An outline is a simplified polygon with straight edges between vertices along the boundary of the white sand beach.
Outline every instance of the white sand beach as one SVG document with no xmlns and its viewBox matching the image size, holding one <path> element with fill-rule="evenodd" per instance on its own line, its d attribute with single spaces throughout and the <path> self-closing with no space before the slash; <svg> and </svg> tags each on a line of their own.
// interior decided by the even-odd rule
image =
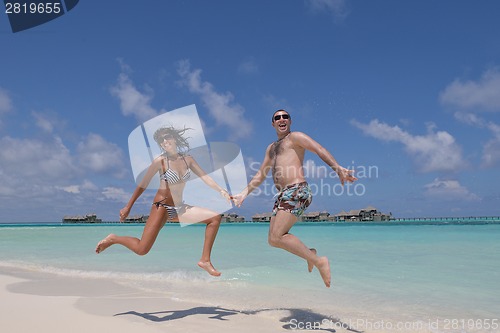
<svg viewBox="0 0 500 333">
<path fill-rule="evenodd" d="M 126 333 L 131 332 L 266 332 L 288 332 L 313 323 L 315 314 L 306 310 L 274 309 L 262 309 L 255 311 L 246 311 L 227 309 L 222 306 L 212 306 L 183 302 L 170 299 L 164 295 L 145 292 L 102 279 L 91 279 L 67 277 L 18 270 L 7 272 L 3 270 L 0 275 L 0 308 L 2 331 L 21 333 L 44 332 L 60 333 L 75 332 L 97 332 L 101 331 Z M 291 319 L 295 312 L 298 316 L 296 320 Z M 349 332 L 336 328 L 336 332 Z M 288 324 L 290 329 L 282 327 Z"/>
</svg>

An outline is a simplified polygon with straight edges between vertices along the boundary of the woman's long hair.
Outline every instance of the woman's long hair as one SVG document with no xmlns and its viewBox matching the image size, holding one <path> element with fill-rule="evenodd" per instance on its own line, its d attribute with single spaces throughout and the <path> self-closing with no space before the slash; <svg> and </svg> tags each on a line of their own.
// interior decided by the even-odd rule
<svg viewBox="0 0 500 333">
<path fill-rule="evenodd" d="M 186 153 L 190 148 L 188 141 L 189 137 L 184 137 L 184 135 L 187 130 L 191 130 L 191 128 L 177 129 L 172 126 L 163 126 L 156 130 L 154 134 L 154 139 L 157 143 L 162 151 L 163 153 L 163 149 L 161 145 L 164 135 L 172 135 L 176 142 L 177 148 L 180 153 Z"/>
</svg>

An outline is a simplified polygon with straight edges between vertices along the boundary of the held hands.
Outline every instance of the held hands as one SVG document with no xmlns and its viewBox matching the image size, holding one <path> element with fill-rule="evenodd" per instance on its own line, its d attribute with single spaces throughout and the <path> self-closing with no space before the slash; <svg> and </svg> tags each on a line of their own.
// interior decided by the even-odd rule
<svg viewBox="0 0 500 333">
<path fill-rule="evenodd" d="M 344 185 L 345 182 L 351 182 L 351 183 L 359 179 L 353 175 L 354 171 L 354 170 L 347 169 L 343 167 L 339 167 L 339 168 L 337 171 L 341 184 Z"/>
<path fill-rule="evenodd" d="M 231 197 L 232 200 L 236 207 L 241 207 L 242 204 L 246 197 L 247 196 L 241 193 L 236 195 L 235 195 Z"/>
</svg>

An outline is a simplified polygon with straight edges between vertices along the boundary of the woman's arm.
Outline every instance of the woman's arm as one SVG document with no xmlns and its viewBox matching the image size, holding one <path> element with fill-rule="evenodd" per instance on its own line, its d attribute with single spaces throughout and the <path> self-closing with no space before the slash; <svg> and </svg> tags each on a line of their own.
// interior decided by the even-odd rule
<svg viewBox="0 0 500 333">
<path fill-rule="evenodd" d="M 203 170 L 192 156 L 186 156 L 185 158 L 188 165 L 191 170 L 206 184 L 213 189 L 218 192 L 228 200 L 230 200 L 230 196 L 226 189 L 225 189 L 215 182 L 212 177 L 211 177 Z"/>
<path fill-rule="evenodd" d="M 129 214 L 133 206 L 136 201 L 142 194 L 148 186 L 153 176 L 160 170 L 161 166 L 161 159 L 164 158 L 160 156 L 153 161 L 149 167 L 146 173 L 134 191 L 130 199 L 126 205 L 120 211 L 120 221 L 124 221 Z"/>
</svg>

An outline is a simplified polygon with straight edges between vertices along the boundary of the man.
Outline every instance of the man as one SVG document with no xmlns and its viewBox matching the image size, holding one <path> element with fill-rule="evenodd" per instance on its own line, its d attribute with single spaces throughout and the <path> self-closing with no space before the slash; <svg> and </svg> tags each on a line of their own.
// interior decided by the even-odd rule
<svg viewBox="0 0 500 333">
<path fill-rule="evenodd" d="M 279 192 L 273 210 L 273 214 L 271 218 L 268 239 L 270 246 L 281 248 L 306 260 L 308 264 L 308 271 L 312 271 L 313 267 L 317 267 L 326 286 L 330 287 L 331 276 L 328 258 L 318 256 L 315 249 L 310 249 L 303 244 L 300 239 L 288 232 L 312 201 L 311 190 L 304 177 L 303 164 L 305 151 L 308 150 L 316 154 L 337 173 L 342 184 L 346 181 L 353 182 L 358 179 L 352 175 L 353 170 L 349 170 L 340 166 L 331 154 L 322 146 L 304 133 L 290 131 L 291 121 L 290 113 L 281 109 L 273 113 L 272 124 L 276 131 L 278 140 L 270 144 L 267 148 L 263 162 L 259 170 L 243 191 L 239 194 L 233 197 L 235 204 L 239 207 L 248 195 L 264 181 L 268 172 L 272 170 L 274 183 Z"/>
</svg>

